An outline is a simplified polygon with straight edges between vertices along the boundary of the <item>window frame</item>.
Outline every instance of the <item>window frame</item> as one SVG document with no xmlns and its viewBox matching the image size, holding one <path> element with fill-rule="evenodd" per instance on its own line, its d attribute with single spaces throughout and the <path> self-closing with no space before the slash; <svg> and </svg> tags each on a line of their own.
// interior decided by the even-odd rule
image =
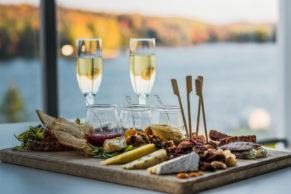
<svg viewBox="0 0 291 194">
<path fill-rule="evenodd" d="M 50 115 L 58 117 L 58 98 L 57 75 L 57 43 L 56 20 L 56 0 L 41 0 L 40 3 L 40 49 L 42 65 L 41 64 L 42 78 L 42 100 L 44 111 Z"/>
<path fill-rule="evenodd" d="M 291 142 L 291 100 L 290 102 L 291 96 L 291 76 L 290 78 L 291 72 L 291 57 L 290 53 L 291 49 L 291 36 L 290 38 L 291 31 L 291 27 L 290 23 L 291 19 L 291 1 L 285 0 L 281 0 L 277 3 L 279 3 L 279 16 L 277 28 L 277 33 L 276 37 L 278 41 L 279 75 L 279 88 L 278 86 L 279 98 L 278 98 L 280 113 L 282 114 L 282 118 L 280 118 L 280 124 L 277 130 L 278 134 L 278 137 L 286 138 L 288 142 Z"/>
</svg>

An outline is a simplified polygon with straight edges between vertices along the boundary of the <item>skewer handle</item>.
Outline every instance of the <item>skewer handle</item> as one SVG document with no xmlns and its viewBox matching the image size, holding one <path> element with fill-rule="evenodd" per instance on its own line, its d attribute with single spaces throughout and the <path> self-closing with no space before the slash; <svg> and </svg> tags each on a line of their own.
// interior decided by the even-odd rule
<svg viewBox="0 0 291 194">
<path fill-rule="evenodd" d="M 199 129 L 200 118 L 201 106 L 201 101 L 199 96 L 198 105 L 197 117 L 196 130 L 196 138 L 198 137 Z M 203 87 L 203 76 L 197 76 L 197 79 L 200 81 L 201 85 L 201 91 Z"/>
<path fill-rule="evenodd" d="M 197 77 L 201 84 L 201 90 L 202 92 L 203 84 L 203 76 L 197 76 Z"/>
<path fill-rule="evenodd" d="M 177 95 L 179 103 L 182 116 L 182 117 L 184 124 L 185 129 L 188 139 L 189 137 L 189 135 L 186 121 L 184 113 L 183 105 L 182 104 L 180 95 L 178 87 L 177 80 L 175 79 L 171 79 L 172 86 L 174 94 Z"/>
<path fill-rule="evenodd" d="M 189 126 L 188 127 L 190 137 L 192 140 L 192 131 L 191 116 L 191 112 L 190 97 L 190 93 L 191 93 L 193 89 L 192 84 L 192 76 L 186 76 L 186 80 L 187 96 L 187 100 L 188 116 L 188 122 Z"/>
<path fill-rule="evenodd" d="M 177 80 L 175 79 L 171 79 L 172 86 L 173 90 L 173 93 L 178 96 L 180 96 L 178 87 Z"/>
</svg>

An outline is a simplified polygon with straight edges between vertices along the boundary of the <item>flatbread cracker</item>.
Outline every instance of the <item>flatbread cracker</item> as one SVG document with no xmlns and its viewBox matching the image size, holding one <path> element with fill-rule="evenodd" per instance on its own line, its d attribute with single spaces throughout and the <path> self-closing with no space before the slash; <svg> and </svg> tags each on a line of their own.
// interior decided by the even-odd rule
<svg viewBox="0 0 291 194">
<path fill-rule="evenodd" d="M 39 118 L 44 126 L 50 128 L 53 126 L 56 119 L 55 117 L 50 116 L 43 112 L 38 109 L 36 111 L 37 113 Z"/>
<path fill-rule="evenodd" d="M 85 138 L 85 134 L 89 132 L 93 129 L 91 126 L 85 125 L 80 125 L 74 122 L 69 121 L 63 118 L 57 118 L 50 116 L 43 112 L 39 110 L 36 110 L 37 113 L 43 125 L 51 129 L 51 130 L 57 139 L 62 145 L 73 148 L 81 150 L 86 156 L 91 156 L 96 155 L 96 154 L 92 152 L 90 147 L 88 146 L 87 141 Z"/>
<path fill-rule="evenodd" d="M 66 146 L 71 147 L 77 149 L 83 149 L 87 146 L 87 142 L 86 139 L 81 139 L 77 138 L 70 134 L 62 131 L 54 130 L 53 131 L 53 132 L 56 137 L 60 143 Z"/>
<path fill-rule="evenodd" d="M 85 136 L 84 130 L 82 126 L 73 122 L 67 120 L 63 118 L 57 118 L 54 123 L 54 127 L 53 125 L 54 130 L 61 131 L 68 133 L 78 138 L 84 138 Z"/>
</svg>

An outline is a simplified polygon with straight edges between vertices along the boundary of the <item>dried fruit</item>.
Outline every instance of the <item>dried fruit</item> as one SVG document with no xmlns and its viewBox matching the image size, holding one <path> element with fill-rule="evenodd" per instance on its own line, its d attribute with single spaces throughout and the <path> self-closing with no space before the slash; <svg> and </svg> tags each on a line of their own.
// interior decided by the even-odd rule
<svg viewBox="0 0 291 194">
<path fill-rule="evenodd" d="M 201 171 L 199 171 L 198 174 L 199 176 L 203 176 L 205 174 Z"/>
<path fill-rule="evenodd" d="M 125 138 L 130 138 L 128 137 L 132 136 L 136 135 L 139 131 L 138 131 L 135 129 L 130 129 L 128 130 L 127 130 L 125 134 Z"/>
<path fill-rule="evenodd" d="M 186 173 L 179 173 L 177 176 L 177 178 L 188 178 L 188 174 Z"/>
<path fill-rule="evenodd" d="M 196 177 L 198 175 L 194 172 L 193 172 L 188 175 L 191 177 Z"/>
</svg>

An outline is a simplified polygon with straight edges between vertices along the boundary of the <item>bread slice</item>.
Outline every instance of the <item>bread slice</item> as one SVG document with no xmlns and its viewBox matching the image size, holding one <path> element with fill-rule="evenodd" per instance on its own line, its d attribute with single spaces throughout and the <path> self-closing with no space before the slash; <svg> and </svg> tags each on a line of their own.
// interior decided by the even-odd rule
<svg viewBox="0 0 291 194">
<path fill-rule="evenodd" d="M 86 139 L 83 139 L 77 138 L 70 134 L 62 131 L 54 130 L 53 131 L 53 132 L 59 142 L 64 145 L 70 147 L 77 149 L 83 149 L 87 146 L 87 142 Z"/>
<path fill-rule="evenodd" d="M 90 147 L 88 146 L 87 141 L 85 138 L 85 133 L 90 130 L 90 126 L 84 125 L 80 125 L 74 122 L 69 121 L 63 118 L 57 118 L 50 116 L 43 112 L 37 109 L 36 111 L 43 125 L 51 130 L 57 139 L 60 144 L 61 144 L 68 147 L 77 149 L 82 150 L 85 155 L 88 156 L 92 156 L 96 154 L 92 152 Z"/>
<path fill-rule="evenodd" d="M 36 111 L 37 113 L 39 118 L 44 126 L 50 128 L 53 126 L 56 119 L 55 117 L 50 116 L 43 112 L 38 109 Z"/>
<path fill-rule="evenodd" d="M 173 140 L 175 144 L 178 144 L 183 141 L 184 137 L 184 136 L 183 132 L 179 129 L 168 125 L 152 125 L 148 127 L 152 130 L 153 134 L 166 139 L 169 140 Z"/>
<path fill-rule="evenodd" d="M 56 131 L 62 131 L 70 134 L 77 138 L 84 138 L 85 136 L 84 130 L 83 126 L 80 125 L 73 122 L 67 120 L 63 118 L 57 118 L 54 123 L 53 130 Z"/>
</svg>

